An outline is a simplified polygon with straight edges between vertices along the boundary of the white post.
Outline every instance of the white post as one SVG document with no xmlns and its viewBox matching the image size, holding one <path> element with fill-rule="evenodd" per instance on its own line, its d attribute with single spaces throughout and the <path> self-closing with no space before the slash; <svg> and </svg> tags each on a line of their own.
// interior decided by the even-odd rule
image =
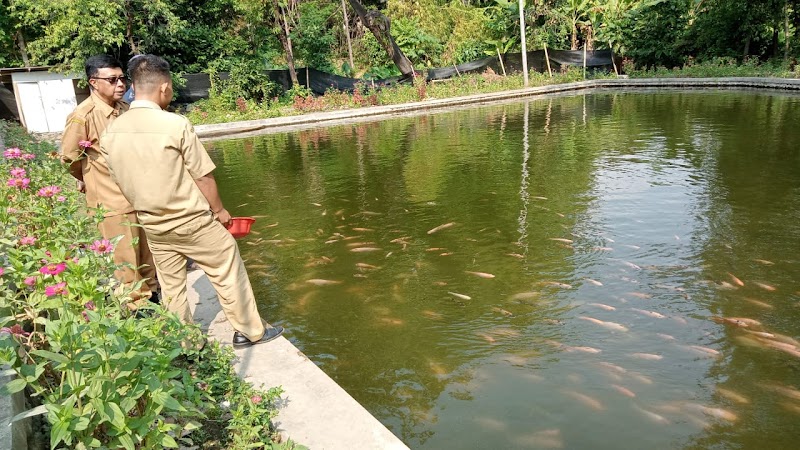
<svg viewBox="0 0 800 450">
<path fill-rule="evenodd" d="M 520 29 L 521 33 L 522 56 L 523 72 L 524 86 L 527 87 L 529 83 L 528 78 L 527 51 L 526 48 L 526 35 L 525 30 L 526 30 L 524 18 L 524 0 L 519 0 Z"/>
</svg>

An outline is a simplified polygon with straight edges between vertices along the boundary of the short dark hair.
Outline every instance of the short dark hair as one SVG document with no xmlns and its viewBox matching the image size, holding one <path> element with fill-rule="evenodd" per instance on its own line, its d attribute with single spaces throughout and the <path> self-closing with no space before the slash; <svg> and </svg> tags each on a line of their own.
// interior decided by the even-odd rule
<svg viewBox="0 0 800 450">
<path fill-rule="evenodd" d="M 122 66 L 119 60 L 110 55 L 101 54 L 89 57 L 85 62 L 85 71 L 87 79 L 88 79 L 98 76 L 99 69 L 106 68 L 118 68 L 122 69 Z"/>
<path fill-rule="evenodd" d="M 129 66 L 129 73 L 135 86 L 136 92 L 140 92 L 140 90 L 147 90 L 171 79 L 170 68 L 169 63 L 162 58 L 151 54 L 142 55 L 132 60 Z"/>
</svg>

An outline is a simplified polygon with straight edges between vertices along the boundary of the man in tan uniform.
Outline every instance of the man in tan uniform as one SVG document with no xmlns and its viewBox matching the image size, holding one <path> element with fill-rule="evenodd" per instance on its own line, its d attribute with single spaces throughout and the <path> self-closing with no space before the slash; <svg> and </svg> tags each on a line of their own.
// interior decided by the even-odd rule
<svg viewBox="0 0 800 450">
<path fill-rule="evenodd" d="M 61 138 L 61 154 L 64 161 L 69 164 L 70 173 L 79 181 L 79 188 L 86 193 L 87 206 L 91 208 L 103 207 L 106 212 L 104 219 L 99 225 L 101 235 L 106 239 L 123 236 L 114 248 L 114 261 L 119 267 L 115 272 L 115 277 L 127 287 L 141 280 L 146 280 L 131 295 L 136 304 L 140 299 L 157 301 L 157 283 L 154 262 L 141 227 L 127 225 L 127 223 L 137 223 L 135 212 L 111 178 L 105 159 L 100 153 L 99 138 L 108 125 L 129 108 L 126 104 L 120 101 L 126 89 L 124 75 L 119 61 L 108 55 L 97 55 L 88 58 L 85 64 L 86 74 L 90 88 L 90 97 L 81 103 L 67 118 L 67 124 Z"/>
<path fill-rule="evenodd" d="M 266 327 L 258 312 L 252 288 L 235 240 L 225 227 L 231 223 L 231 216 L 223 207 L 212 172 L 216 168 L 187 119 L 179 115 L 163 111 L 171 101 L 173 92 L 169 64 L 161 58 L 153 55 L 143 55 L 136 59 L 129 68 L 136 95 L 129 111 L 108 127 L 101 141 L 101 150 L 107 161 L 113 179 L 137 212 L 138 218 L 146 233 L 155 261 L 166 307 L 188 323 L 193 321 L 187 300 L 186 258 L 190 257 L 203 269 L 217 292 L 223 311 L 234 328 L 233 345 L 237 347 L 267 342 L 283 333 L 283 327 Z"/>
</svg>

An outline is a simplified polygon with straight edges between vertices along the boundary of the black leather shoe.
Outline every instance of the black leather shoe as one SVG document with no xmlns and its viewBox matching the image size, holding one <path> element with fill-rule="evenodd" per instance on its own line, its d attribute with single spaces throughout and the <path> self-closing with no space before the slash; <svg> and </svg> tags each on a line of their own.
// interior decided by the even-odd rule
<svg viewBox="0 0 800 450">
<path fill-rule="evenodd" d="M 232 343 L 233 347 L 242 347 L 264 343 L 268 342 L 282 335 L 284 328 L 280 326 L 267 328 L 266 329 L 262 337 L 258 340 L 253 342 L 236 330 L 233 336 Z"/>
<path fill-rule="evenodd" d="M 153 292 L 151 295 L 151 297 L 149 299 L 150 302 L 154 304 L 160 304 L 161 302 L 161 293 L 159 292 Z"/>
</svg>

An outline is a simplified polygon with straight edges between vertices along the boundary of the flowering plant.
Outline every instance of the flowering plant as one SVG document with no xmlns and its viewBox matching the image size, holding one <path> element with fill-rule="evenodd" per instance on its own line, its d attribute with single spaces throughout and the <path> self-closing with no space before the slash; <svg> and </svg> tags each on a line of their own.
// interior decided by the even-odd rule
<svg viewBox="0 0 800 450">
<path fill-rule="evenodd" d="M 176 316 L 156 307 L 148 319 L 138 319 L 128 306 L 131 291 L 139 286 L 120 287 L 114 279 L 113 251 L 119 239 L 100 239 L 97 224 L 103 218 L 102 210 L 93 214 L 85 209 L 80 193 L 68 187 L 73 183 L 52 147 L 29 140 L 3 150 L 0 172 L 10 175 L 9 182 L 0 184 L 0 220 L 4 225 L 0 233 L 0 308 L 6 316 L 0 317 L 0 363 L 16 372 L 16 378 L 0 387 L 0 395 L 25 391 L 37 406 L 11 420 L 43 415 L 50 424 L 51 448 L 102 448 L 149 449 L 176 448 L 180 441 L 191 446 L 192 431 L 199 428 L 206 412 L 223 397 L 236 404 L 250 402 L 252 388 L 233 389 L 240 381 L 230 369 L 230 357 L 216 345 L 198 350 L 204 338 L 197 327 L 182 324 Z M 198 389 L 198 371 L 208 377 L 207 385 L 228 387 L 224 389 Z M 268 393 L 257 393 L 272 400 Z M 0 135 L 4 130 L 0 120 Z"/>
</svg>

